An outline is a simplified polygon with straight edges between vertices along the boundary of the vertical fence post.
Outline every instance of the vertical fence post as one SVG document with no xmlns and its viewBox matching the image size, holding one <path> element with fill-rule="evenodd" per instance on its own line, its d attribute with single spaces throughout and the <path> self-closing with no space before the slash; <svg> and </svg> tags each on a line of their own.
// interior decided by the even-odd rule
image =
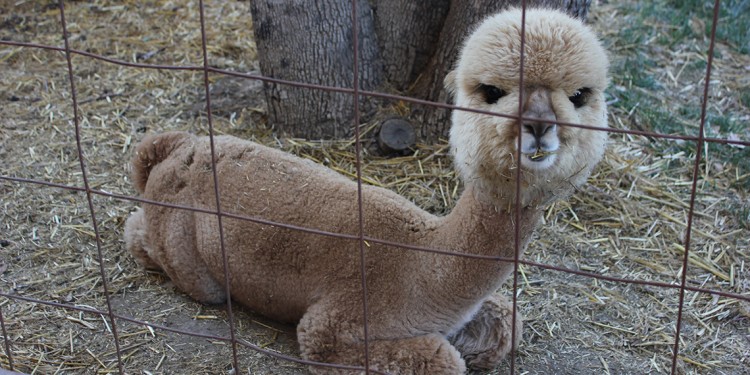
<svg viewBox="0 0 750 375">
<path fill-rule="evenodd" d="M 206 104 L 207 120 L 209 135 L 211 156 L 212 174 L 214 185 L 214 192 L 216 204 L 216 212 L 222 260 L 222 265 L 224 273 L 224 283 L 226 294 L 226 308 L 228 317 L 230 334 L 230 339 L 232 350 L 232 361 L 234 370 L 234 374 L 240 374 L 240 369 L 238 364 L 237 345 L 237 341 L 235 335 L 235 325 L 232 300 L 231 296 L 230 271 L 224 236 L 223 217 L 220 198 L 218 174 L 216 164 L 216 152 L 214 128 L 213 126 L 210 94 L 209 71 L 207 43 L 205 23 L 205 17 L 204 0 L 199 0 L 200 29 L 201 33 L 201 43 L 203 62 L 203 83 L 205 92 Z"/>
<path fill-rule="evenodd" d="M 705 130 L 711 75 L 716 34 L 720 4 L 720 0 L 714 0 L 713 16 L 707 60 L 707 64 L 703 92 L 703 99 L 702 103 L 698 138 L 696 142 L 696 153 L 693 171 L 693 178 L 691 189 L 687 223 L 685 231 L 685 240 L 681 279 L 680 283 L 678 312 L 675 327 L 675 339 L 673 344 L 671 374 L 673 375 L 677 373 L 677 368 L 680 338 L 684 308 L 684 302 L 689 264 L 690 247 L 692 230 L 693 219 L 695 212 L 695 204 L 702 152 L 705 140 Z"/>
<path fill-rule="evenodd" d="M 510 371 L 511 375 L 515 375 L 516 350 L 512 347 L 513 343 L 517 342 L 517 336 L 522 333 L 517 331 L 516 313 L 518 309 L 517 293 L 518 287 L 518 276 L 521 247 L 521 234 L 520 230 L 521 222 L 521 202 L 520 200 L 522 187 L 521 182 L 521 167 L 520 167 L 522 144 L 522 137 L 518 135 L 515 155 L 518 165 L 515 171 L 515 190 L 514 219 L 515 224 L 514 231 L 513 279 L 512 302 L 511 346 L 510 360 Z M 522 0 L 521 5 L 521 20 L 519 56 L 519 93 L 517 123 L 519 135 L 522 134 L 523 121 L 524 93 L 524 77 L 525 49 L 526 15 L 527 7 L 526 0 Z"/>
<path fill-rule="evenodd" d="M 89 183 L 86 165 L 82 148 L 81 135 L 81 129 L 78 110 L 77 92 L 76 89 L 72 63 L 72 56 L 66 24 L 63 0 L 59 0 L 60 16 L 64 42 L 67 67 L 73 111 L 73 120 L 75 127 L 75 135 L 78 157 L 88 205 L 95 237 L 100 275 L 102 279 L 102 286 L 107 308 L 107 312 L 111 327 L 116 351 L 118 368 L 120 373 L 124 373 L 120 346 L 119 341 L 117 325 L 113 312 L 105 267 L 105 260 L 103 256 L 101 236 L 99 231 L 98 222 L 93 202 L 93 194 Z"/>
<path fill-rule="evenodd" d="M 4 346 L 8 361 L 9 370 L 14 371 L 14 366 L 12 354 L 10 346 L 10 339 L 8 333 L 6 329 L 4 318 L 2 311 L 2 306 L 0 306 L 0 330 L 1 330 L 4 342 Z"/>
<path fill-rule="evenodd" d="M 353 99 L 354 112 L 353 121 L 355 141 L 355 162 L 357 186 L 358 226 L 358 240 L 360 259 L 360 267 L 362 294 L 363 331 L 364 337 L 363 343 L 364 349 L 364 366 L 366 375 L 370 373 L 368 314 L 368 302 L 365 247 L 364 230 L 363 198 L 362 193 L 362 170 L 361 166 L 362 150 L 361 144 L 360 121 L 361 116 L 359 102 L 360 98 L 359 85 L 359 39 L 357 0 L 352 0 L 352 4 L 353 66 Z"/>
</svg>

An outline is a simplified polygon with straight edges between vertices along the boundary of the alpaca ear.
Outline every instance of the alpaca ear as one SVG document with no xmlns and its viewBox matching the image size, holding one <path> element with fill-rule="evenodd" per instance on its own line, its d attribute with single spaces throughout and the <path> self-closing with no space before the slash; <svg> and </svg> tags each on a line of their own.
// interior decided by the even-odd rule
<svg viewBox="0 0 750 375">
<path fill-rule="evenodd" d="M 454 69 L 449 72 L 444 79 L 444 87 L 449 95 L 453 97 L 456 91 L 457 86 L 456 83 L 456 70 Z"/>
</svg>

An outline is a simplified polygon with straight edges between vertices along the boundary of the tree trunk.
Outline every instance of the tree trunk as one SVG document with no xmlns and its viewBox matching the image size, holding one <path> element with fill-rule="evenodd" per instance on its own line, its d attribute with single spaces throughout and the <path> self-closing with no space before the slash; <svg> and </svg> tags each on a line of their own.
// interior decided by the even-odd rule
<svg viewBox="0 0 750 375">
<path fill-rule="evenodd" d="M 350 1 L 334 0 L 253 0 L 251 6 L 255 39 L 258 49 L 260 68 L 265 76 L 292 81 L 348 88 L 353 88 L 353 49 L 352 10 Z M 279 130 L 290 135 L 311 139 L 347 137 L 351 135 L 353 112 L 353 99 L 351 95 L 279 84 L 267 83 L 264 86 L 270 123 Z M 358 3 L 359 45 L 359 85 L 362 90 L 373 90 L 381 85 L 383 72 L 378 51 L 371 9 L 365 0 Z M 367 100 L 362 100 L 363 111 L 368 111 Z"/>
<path fill-rule="evenodd" d="M 421 73 L 429 61 L 439 40 L 440 31 L 450 8 L 450 0 L 416 1 L 390 0 L 371 0 L 375 21 L 375 28 L 383 62 L 385 77 L 391 88 L 399 92 L 405 92 Z"/>
<path fill-rule="evenodd" d="M 436 0 L 432 1 L 360 0 L 358 4 L 359 48 L 359 87 L 364 90 L 383 90 L 443 103 L 450 100 L 443 87 L 443 78 L 453 68 L 461 43 L 475 25 L 486 16 L 509 6 L 520 6 L 521 0 Z M 353 77 L 351 2 L 346 0 L 252 0 L 251 9 L 261 71 L 265 76 L 282 79 L 340 87 L 352 87 Z M 351 95 L 266 83 L 265 90 L 270 123 L 278 130 L 293 136 L 311 139 L 348 137 L 353 133 L 353 100 Z M 449 111 L 425 106 L 412 105 L 409 116 L 415 128 L 418 142 L 431 143 L 447 138 L 450 125 Z M 569 14 L 585 19 L 591 0 L 527 0 L 527 6 L 544 6 L 567 10 Z M 366 114 L 375 107 L 372 100 L 361 100 L 362 108 Z"/>
</svg>

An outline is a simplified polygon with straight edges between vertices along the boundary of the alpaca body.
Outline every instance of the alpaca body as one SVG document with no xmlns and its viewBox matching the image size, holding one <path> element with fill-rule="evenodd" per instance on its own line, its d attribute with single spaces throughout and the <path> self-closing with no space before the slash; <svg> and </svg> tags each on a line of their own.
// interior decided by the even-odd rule
<svg viewBox="0 0 750 375">
<path fill-rule="evenodd" d="M 229 217 L 222 219 L 229 262 L 232 295 L 235 300 L 266 316 L 288 322 L 297 322 L 309 306 L 322 299 L 335 295 L 357 312 L 361 310 L 360 253 L 357 241 L 291 230 Z M 371 316 L 369 321 L 374 337 L 433 332 L 447 333 L 454 330 L 505 279 L 512 268 L 508 263 L 432 254 L 373 243 L 365 246 L 368 294 Z M 222 213 L 280 222 L 319 230 L 356 236 L 359 229 L 356 183 L 313 162 L 253 143 L 226 136 L 215 138 L 218 155 L 216 164 Z M 438 217 L 421 210 L 406 199 L 388 190 L 365 185 L 363 191 L 364 234 L 368 237 L 412 245 L 480 255 L 512 258 L 514 247 L 506 241 L 514 235 L 510 213 L 489 204 L 483 205 L 468 191 L 449 216 Z M 191 296 L 204 302 L 223 303 L 223 273 L 216 215 L 148 205 L 143 214 L 147 223 L 157 223 L 149 231 L 147 255 Z M 157 148 L 168 145 L 171 150 L 139 151 L 140 155 L 167 154 L 169 158 L 154 165 L 150 173 L 162 178 L 149 180 L 143 187 L 143 197 L 152 200 L 185 205 L 206 210 L 216 210 L 209 140 L 184 133 L 166 133 L 143 141 L 141 148 Z M 195 265 L 189 264 L 187 269 L 174 269 L 168 265 L 173 259 L 158 259 L 171 248 L 185 248 L 183 237 L 172 235 L 176 222 L 194 238 L 196 258 L 191 261 L 205 264 L 212 279 L 199 281 L 190 278 Z M 421 316 L 402 332 L 390 324 L 395 316 Z M 538 210 L 526 209 L 523 216 L 525 225 L 531 226 L 538 217 Z M 288 186 L 301 186 L 300 194 L 288 195 L 280 193 Z M 479 277 L 457 280 L 450 276 L 468 271 Z M 425 298 L 437 300 L 433 306 L 424 303 Z M 384 332 L 378 335 L 380 325 Z"/>
<path fill-rule="evenodd" d="M 175 132 L 148 136 L 137 147 L 133 162 L 134 187 L 147 199 L 212 211 L 217 211 L 213 169 L 215 164 L 222 213 L 271 221 L 348 235 L 349 239 L 291 230 L 224 216 L 221 236 L 217 215 L 145 204 L 128 219 L 125 230 L 126 246 L 145 267 L 164 270 L 179 288 L 200 301 L 217 304 L 226 301 L 221 243 L 226 251 L 232 299 L 273 319 L 299 323 L 297 329 L 302 357 L 313 361 L 362 366 L 365 362 L 359 211 L 357 184 L 316 163 L 229 136 L 215 137 L 216 161 L 212 164 L 209 138 Z M 514 258 L 517 232 L 521 249 L 527 244 L 546 204 L 566 197 L 583 184 L 604 153 L 606 132 L 561 125 L 577 123 L 606 129 L 606 106 L 603 92 L 608 83 L 606 54 L 592 32 L 580 22 L 557 11 L 528 9 L 527 16 L 523 87 L 519 85 L 520 10 L 504 11 L 483 21 L 466 41 L 455 70 L 444 80 L 459 106 L 524 117 L 501 117 L 458 110 L 453 111 L 450 144 L 456 168 L 466 187 L 454 209 L 444 217 L 433 216 L 388 189 L 362 186 L 363 234 L 369 238 L 446 251 L 494 257 Z M 470 258 L 400 248 L 367 241 L 364 247 L 368 310 L 369 368 L 395 374 L 453 375 L 463 373 L 467 367 L 494 368 L 521 338 L 521 320 L 510 302 L 495 292 L 513 270 L 513 262 Z M 310 369 L 319 373 L 351 373 L 343 370 L 315 367 Z M 516 177 L 520 175 L 520 195 L 516 194 Z"/>
</svg>

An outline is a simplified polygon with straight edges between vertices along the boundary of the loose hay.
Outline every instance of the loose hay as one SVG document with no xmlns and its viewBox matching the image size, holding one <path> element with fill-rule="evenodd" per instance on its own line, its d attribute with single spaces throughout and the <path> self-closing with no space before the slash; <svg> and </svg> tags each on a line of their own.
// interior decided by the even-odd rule
<svg viewBox="0 0 750 375">
<path fill-rule="evenodd" d="M 610 276 L 672 284 L 680 282 L 694 155 L 683 152 L 664 153 L 666 142 L 637 136 L 613 134 L 607 157 L 581 193 L 548 209 L 545 221 L 525 255 L 530 261 Z M 526 318 L 524 341 L 516 356 L 520 373 L 664 373 L 670 371 L 679 289 L 615 283 L 522 264 L 519 277 L 519 308 Z M 92 189 L 132 195 L 127 163 L 134 145 L 147 132 L 177 129 L 207 134 L 201 72 L 126 68 L 75 55 L 73 62 L 76 74 L 85 157 Z M 0 279 L 3 293 L 107 311 L 85 193 L 2 180 Z M 0 45 L 0 110 L 0 175 L 41 180 L 77 187 L 83 186 L 73 134 L 71 104 L 64 56 L 58 52 Z M 66 3 L 72 47 L 123 60 L 162 64 L 201 64 L 197 6 L 159 0 L 150 3 L 96 1 Z M 737 166 L 709 156 L 701 169 L 693 221 L 687 285 L 750 296 L 750 202 L 744 189 L 750 176 L 741 174 Z M 30 373 L 106 373 L 118 371 L 109 317 L 4 298 L 0 302 L 15 370 Z M 175 290 L 162 274 L 144 272 L 125 251 L 121 238 L 123 222 L 135 204 L 117 198 L 94 196 L 112 307 L 117 314 L 181 330 L 228 337 L 227 315 L 222 306 L 201 306 Z M 685 297 L 678 372 L 740 374 L 750 361 L 750 303 L 688 290 Z M 316 161 L 354 178 L 353 140 L 321 142 L 281 138 L 265 126 L 261 86 L 255 82 L 211 74 L 213 119 L 216 131 L 255 140 Z M 122 360 L 127 373 L 228 373 L 231 367 L 231 348 L 228 342 L 184 335 L 117 320 Z M 363 181 L 394 190 L 431 212 L 444 213 L 454 204 L 461 188 L 451 168 L 447 145 L 418 145 L 415 155 L 386 160 L 372 155 L 374 123 L 362 127 L 365 146 Z M 226 1 L 207 4 L 210 64 L 244 73 L 256 67 L 247 2 Z M 0 39 L 61 45 L 58 8 L 33 2 L 0 6 Z M 297 355 L 293 327 L 278 325 L 238 308 L 235 315 L 238 337 L 272 351 Z M 239 346 L 240 371 L 258 374 L 295 374 L 304 371 L 300 365 L 276 359 Z M 714 78 L 726 86 L 750 85 L 740 67 L 750 66 L 749 57 L 726 50 L 717 61 Z M 632 112 L 613 109 L 610 122 L 614 128 L 637 128 Z M 671 100 L 700 101 L 693 89 L 662 93 L 666 106 Z M 749 110 L 725 99 L 714 105 L 746 117 Z M 611 24 L 604 5 L 594 6 L 594 21 Z M 689 59 L 706 52 L 680 49 L 674 53 Z M 676 83 L 688 80 L 676 70 L 668 70 Z M 7 353 L 2 350 L 0 367 L 9 368 Z M 690 83 L 700 87 L 700 76 Z"/>
</svg>

